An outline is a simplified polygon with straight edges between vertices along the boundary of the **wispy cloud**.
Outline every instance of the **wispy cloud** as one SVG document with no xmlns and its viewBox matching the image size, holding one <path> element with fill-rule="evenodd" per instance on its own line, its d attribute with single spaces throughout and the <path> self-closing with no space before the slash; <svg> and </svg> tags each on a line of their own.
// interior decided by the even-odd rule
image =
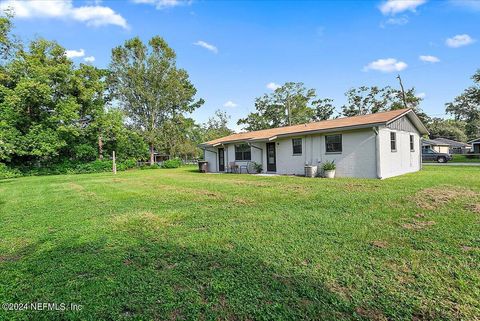
<svg viewBox="0 0 480 321">
<path fill-rule="evenodd" d="M 462 34 L 460 35 L 455 35 L 454 37 L 446 39 L 446 42 L 445 42 L 447 46 L 452 48 L 456 48 L 468 45 L 473 43 L 477 41 L 467 34 Z"/>
<path fill-rule="evenodd" d="M 145 4 L 154 5 L 157 9 L 161 10 L 162 9 L 171 8 L 184 5 L 190 5 L 192 1 L 190 0 L 133 0 L 132 2 L 140 4 Z"/>
<path fill-rule="evenodd" d="M 204 41 L 200 40 L 196 42 L 195 41 L 194 45 L 202 47 L 216 54 L 218 53 L 218 48 L 215 46 Z"/>
<path fill-rule="evenodd" d="M 424 99 L 426 97 L 426 93 L 422 92 L 417 94 L 416 93 L 416 97 L 422 99 Z"/>
<path fill-rule="evenodd" d="M 69 58 L 75 58 L 82 57 L 86 54 L 85 53 L 84 49 L 81 49 L 77 50 L 67 50 L 65 51 L 65 55 Z"/>
<path fill-rule="evenodd" d="M 115 25 L 127 29 L 128 25 L 126 19 L 109 7 L 97 5 L 74 6 L 72 0 L 60 0 L 44 1 L 26 0 L 22 1 L 8 0 L 0 3 L 0 10 L 5 10 L 9 8 L 13 9 L 16 17 L 25 19 L 32 18 L 52 18 L 77 21 L 82 22 L 89 26 L 96 26 Z"/>
<path fill-rule="evenodd" d="M 403 16 L 401 17 L 394 17 L 390 18 L 385 21 L 385 24 L 394 25 L 404 25 L 408 23 L 409 22 L 409 18 L 407 16 Z"/>
<path fill-rule="evenodd" d="M 427 2 L 426 1 L 426 0 L 388 0 L 384 2 L 379 6 L 380 11 L 385 15 L 393 15 L 407 11 L 410 11 L 415 12 L 418 6 L 422 5 Z"/>
<path fill-rule="evenodd" d="M 392 72 L 396 72 L 401 71 L 407 68 L 408 65 L 404 62 L 393 58 L 388 58 L 384 59 L 379 59 L 375 61 L 371 62 L 363 68 L 363 71 L 368 71 L 373 70 L 387 73 Z"/>
<path fill-rule="evenodd" d="M 276 89 L 281 87 L 280 85 L 275 83 L 276 82 L 268 82 L 270 83 L 266 84 L 266 88 L 272 90 L 276 90 Z"/>
<path fill-rule="evenodd" d="M 430 55 L 422 55 L 418 58 L 422 61 L 432 63 L 436 63 L 440 62 L 440 59 L 438 57 Z"/>
<path fill-rule="evenodd" d="M 223 105 L 224 107 L 233 108 L 239 105 L 237 105 L 237 104 L 230 100 L 226 102 Z"/>
<path fill-rule="evenodd" d="M 85 62 L 89 63 L 93 63 L 95 61 L 95 57 L 93 56 L 87 56 L 89 57 L 85 57 L 84 60 Z"/>
</svg>

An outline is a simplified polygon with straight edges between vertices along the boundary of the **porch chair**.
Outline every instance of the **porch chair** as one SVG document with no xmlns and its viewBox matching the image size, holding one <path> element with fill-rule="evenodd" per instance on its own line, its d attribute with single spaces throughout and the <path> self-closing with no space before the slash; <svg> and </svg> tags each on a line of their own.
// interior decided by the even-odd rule
<svg viewBox="0 0 480 321">
<path fill-rule="evenodd" d="M 229 162 L 229 169 L 231 173 L 239 173 L 239 165 L 234 162 Z"/>
</svg>

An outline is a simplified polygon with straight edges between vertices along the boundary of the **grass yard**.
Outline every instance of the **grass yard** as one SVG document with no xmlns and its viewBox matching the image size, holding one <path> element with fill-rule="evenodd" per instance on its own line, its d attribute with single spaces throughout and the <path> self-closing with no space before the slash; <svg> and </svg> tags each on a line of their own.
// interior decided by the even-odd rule
<svg viewBox="0 0 480 321">
<path fill-rule="evenodd" d="M 294 177 L 264 177 L 244 175 L 211 175 L 196 173 L 192 167 L 170 170 L 152 170 L 120 172 L 115 177 L 108 173 L 96 174 L 30 177 L 0 181 L 0 303 L 19 303 L 40 302 L 81 304 L 82 311 L 0 311 L 0 320 L 68 320 L 284 320 L 299 319 L 332 320 L 405 320 L 480 319 L 480 167 L 444 167 L 428 166 L 421 172 L 385 180 L 339 179 L 331 180 Z"/>
<path fill-rule="evenodd" d="M 453 158 L 451 162 L 470 163 L 479 163 L 480 161 L 480 156 L 476 156 L 475 158 L 467 158 L 466 155 L 460 154 L 452 154 Z"/>
</svg>

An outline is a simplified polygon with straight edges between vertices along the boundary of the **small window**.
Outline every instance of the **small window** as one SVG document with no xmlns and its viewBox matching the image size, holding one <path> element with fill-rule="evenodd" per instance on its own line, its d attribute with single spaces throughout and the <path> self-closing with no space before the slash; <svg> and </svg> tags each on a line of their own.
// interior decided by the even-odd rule
<svg viewBox="0 0 480 321">
<path fill-rule="evenodd" d="M 329 135 L 325 136 L 326 152 L 329 153 L 341 153 L 342 151 L 342 137 L 341 133 L 336 135 Z"/>
<path fill-rule="evenodd" d="M 410 148 L 411 152 L 414 152 L 415 151 L 414 144 L 414 135 L 410 135 Z"/>
<path fill-rule="evenodd" d="M 235 160 L 240 161 L 251 160 L 251 147 L 247 144 L 237 144 L 239 145 L 235 145 Z"/>
<path fill-rule="evenodd" d="M 397 150 L 396 147 L 396 133 L 394 132 L 390 132 L 391 144 L 391 151 L 393 152 Z"/>
<path fill-rule="evenodd" d="M 302 139 L 300 138 L 294 138 L 296 139 L 292 139 L 293 155 L 302 155 Z"/>
</svg>

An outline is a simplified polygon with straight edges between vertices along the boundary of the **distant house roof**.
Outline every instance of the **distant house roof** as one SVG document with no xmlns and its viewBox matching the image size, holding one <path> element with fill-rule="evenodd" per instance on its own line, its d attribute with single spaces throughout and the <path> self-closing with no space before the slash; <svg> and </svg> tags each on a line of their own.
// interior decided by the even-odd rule
<svg viewBox="0 0 480 321">
<path fill-rule="evenodd" d="M 479 143 L 480 141 L 480 137 L 475 139 L 474 139 L 468 142 L 468 143 L 472 144 L 473 143 Z"/>
<path fill-rule="evenodd" d="M 428 139 L 422 139 L 422 145 L 425 146 L 451 146 L 448 144 L 440 141 Z"/>
<path fill-rule="evenodd" d="M 435 141 L 442 142 L 447 144 L 451 147 L 463 148 L 468 147 L 472 147 L 467 143 L 465 143 L 453 140 L 446 138 L 439 137 L 434 139 Z"/>
<path fill-rule="evenodd" d="M 427 130 L 413 110 L 409 108 L 358 116 L 339 118 L 335 119 L 290 126 L 254 131 L 234 134 L 203 143 L 201 146 L 217 146 L 225 143 L 265 141 L 276 139 L 278 137 L 292 136 L 298 134 L 312 134 L 320 132 L 326 132 L 338 130 L 344 130 L 362 128 L 366 128 L 381 125 L 386 125 L 403 116 L 408 116 L 411 121 L 421 134 L 428 134 Z"/>
</svg>

